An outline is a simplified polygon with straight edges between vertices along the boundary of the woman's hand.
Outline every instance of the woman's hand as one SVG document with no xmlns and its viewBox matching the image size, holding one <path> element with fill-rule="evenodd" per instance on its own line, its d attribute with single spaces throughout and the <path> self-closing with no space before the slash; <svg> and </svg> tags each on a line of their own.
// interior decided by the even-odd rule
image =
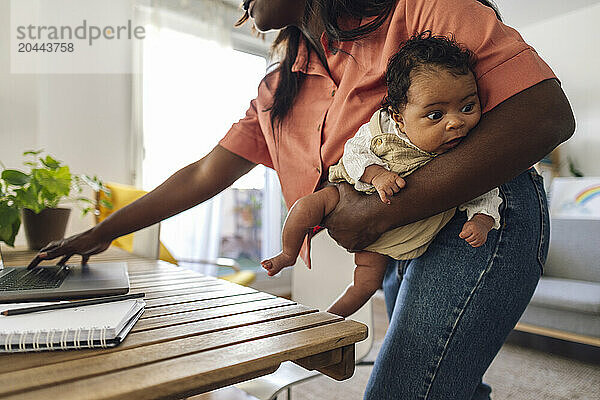
<svg viewBox="0 0 600 400">
<path fill-rule="evenodd" d="M 44 260 L 48 260 L 62 257 L 57 264 L 60 265 L 65 264 L 72 256 L 77 254 L 82 256 L 82 264 L 86 264 L 89 259 L 92 255 L 100 253 L 106 250 L 110 245 L 111 241 L 98 238 L 95 234 L 94 228 L 93 228 L 79 234 L 57 241 L 52 242 L 43 248 L 30 263 L 27 268 L 30 269 L 35 267 Z"/>
<path fill-rule="evenodd" d="M 341 246 L 351 251 L 357 251 L 361 250 L 378 239 L 380 235 L 386 231 L 387 227 L 378 220 L 383 214 L 381 211 L 385 211 L 386 204 L 380 201 L 376 196 L 366 195 L 357 191 L 350 185 L 346 183 L 341 183 L 337 185 L 339 193 L 340 199 L 334 210 L 324 219 L 323 224 L 329 231 L 329 235 Z"/>
</svg>

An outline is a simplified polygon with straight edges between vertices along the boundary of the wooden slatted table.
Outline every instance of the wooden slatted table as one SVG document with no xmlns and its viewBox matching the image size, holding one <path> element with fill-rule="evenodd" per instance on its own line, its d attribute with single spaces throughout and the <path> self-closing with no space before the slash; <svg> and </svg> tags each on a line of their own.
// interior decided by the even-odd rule
<svg viewBox="0 0 600 400">
<path fill-rule="evenodd" d="M 21 399 L 133 399 L 180 398 L 208 391 L 274 372 L 281 362 L 291 360 L 308 369 L 316 369 L 337 380 L 348 379 L 354 373 L 354 343 L 367 338 L 367 327 L 363 324 L 298 304 L 291 301 L 173 266 L 159 261 L 143 259 L 113 248 L 93 258 L 92 262 L 127 260 L 132 292 L 145 292 L 147 307 L 141 318 L 123 342 L 115 348 L 95 350 L 76 350 L 0 355 L 0 398 Z M 26 265 L 35 253 L 23 250 L 3 251 L 6 265 Z"/>
</svg>

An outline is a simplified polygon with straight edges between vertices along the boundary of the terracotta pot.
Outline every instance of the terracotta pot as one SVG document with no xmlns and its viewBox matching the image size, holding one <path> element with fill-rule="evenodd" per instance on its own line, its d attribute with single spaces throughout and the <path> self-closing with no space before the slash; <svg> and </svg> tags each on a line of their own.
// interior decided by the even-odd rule
<svg viewBox="0 0 600 400">
<path fill-rule="evenodd" d="M 72 209 L 64 208 L 50 208 L 42 210 L 38 215 L 29 209 L 22 209 L 22 219 L 28 244 L 30 250 L 39 250 L 52 241 L 63 239 L 66 229 L 67 223 Z"/>
</svg>

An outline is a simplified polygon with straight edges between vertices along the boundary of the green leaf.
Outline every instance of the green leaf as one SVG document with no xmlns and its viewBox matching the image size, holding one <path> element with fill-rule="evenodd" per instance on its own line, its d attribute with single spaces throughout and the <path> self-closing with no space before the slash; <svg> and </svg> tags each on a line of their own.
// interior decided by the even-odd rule
<svg viewBox="0 0 600 400">
<path fill-rule="evenodd" d="M 99 202 L 99 204 L 103 207 L 108 208 L 106 209 L 112 210 L 113 208 L 113 207 L 112 203 L 104 199 L 101 199 Z"/>
<path fill-rule="evenodd" d="M 39 193 L 36 186 L 30 186 L 27 188 L 22 188 L 15 190 L 15 200 L 16 204 L 19 209 L 28 208 L 32 210 L 36 213 L 40 212 L 45 208 L 44 203 L 38 200 L 39 196 L 38 195 Z"/>
<path fill-rule="evenodd" d="M 44 151 L 42 148 L 41 150 L 33 151 L 25 151 L 23 154 L 23 156 L 29 155 L 33 155 L 36 156 Z"/>
<path fill-rule="evenodd" d="M 21 222 L 19 210 L 15 206 L 10 206 L 5 202 L 0 202 L 0 241 L 4 242 L 10 246 L 14 246 L 14 241 L 17 234 L 19 230 Z"/>
<path fill-rule="evenodd" d="M 89 213 L 92 212 L 94 215 L 95 211 L 95 208 L 93 207 L 87 207 L 83 209 L 82 210 L 82 215 L 85 216 Z"/>
<path fill-rule="evenodd" d="M 18 186 L 22 186 L 26 184 L 30 181 L 30 176 L 18 170 L 13 170 L 7 169 L 2 171 L 1 178 L 5 180 L 9 185 Z"/>
<path fill-rule="evenodd" d="M 106 192 L 107 189 L 105 188 L 103 184 L 96 176 L 92 177 L 91 177 L 87 175 L 82 175 L 81 174 L 80 179 L 93 189 L 95 191 L 102 191 Z"/>
<path fill-rule="evenodd" d="M 55 170 L 59 168 L 61 163 L 50 156 L 48 154 L 45 159 L 41 158 L 40 159 L 43 165 L 52 170 Z"/>
<path fill-rule="evenodd" d="M 68 196 L 70 192 L 71 180 L 71 175 L 68 166 L 63 166 L 56 170 L 36 169 L 32 171 L 32 177 L 42 190 L 44 194 L 62 197 L 63 196 Z"/>
</svg>

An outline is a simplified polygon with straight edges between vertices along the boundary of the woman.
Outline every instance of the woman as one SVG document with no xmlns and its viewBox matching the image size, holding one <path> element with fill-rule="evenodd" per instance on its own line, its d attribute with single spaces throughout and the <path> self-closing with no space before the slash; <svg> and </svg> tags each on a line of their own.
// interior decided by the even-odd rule
<svg viewBox="0 0 600 400">
<path fill-rule="evenodd" d="M 176 173 L 148 195 L 120 211 L 92 229 L 45 248 L 31 263 L 62 256 L 62 263 L 75 254 L 82 254 L 84 263 L 90 256 L 106 249 L 112 239 L 157 222 L 213 197 L 260 162 L 277 170 L 288 207 L 300 197 L 313 191 L 327 176 L 327 169 L 341 158 L 344 143 L 378 107 L 385 91 L 383 76 L 387 60 L 411 34 L 429 29 L 435 34 L 453 33 L 457 41 L 475 52 L 478 59 L 476 72 L 484 116 L 459 147 L 438 157 L 406 178 L 406 187 L 393 197 L 391 205 L 383 204 L 374 196 L 360 196 L 348 185 L 340 186 L 340 203 L 326 221 L 330 233 L 344 248 L 360 250 L 388 230 L 452 208 L 499 185 L 503 201 L 501 230 L 491 232 L 484 247 L 474 249 L 457 236 L 465 218 L 458 213 L 439 234 L 425 254 L 407 264 L 389 263 L 384 284 L 390 326 L 365 393 L 365 399 L 489 399 L 490 388 L 480 380 L 527 304 L 538 281 L 547 250 L 548 215 L 540 176 L 527 168 L 572 134 L 574 122 L 570 107 L 551 70 L 515 31 L 499 23 L 486 0 L 245 0 L 245 5 L 258 30 L 282 29 L 276 43 L 284 56 L 279 68 L 264 78 L 248 112 L 207 156 Z"/>
</svg>

